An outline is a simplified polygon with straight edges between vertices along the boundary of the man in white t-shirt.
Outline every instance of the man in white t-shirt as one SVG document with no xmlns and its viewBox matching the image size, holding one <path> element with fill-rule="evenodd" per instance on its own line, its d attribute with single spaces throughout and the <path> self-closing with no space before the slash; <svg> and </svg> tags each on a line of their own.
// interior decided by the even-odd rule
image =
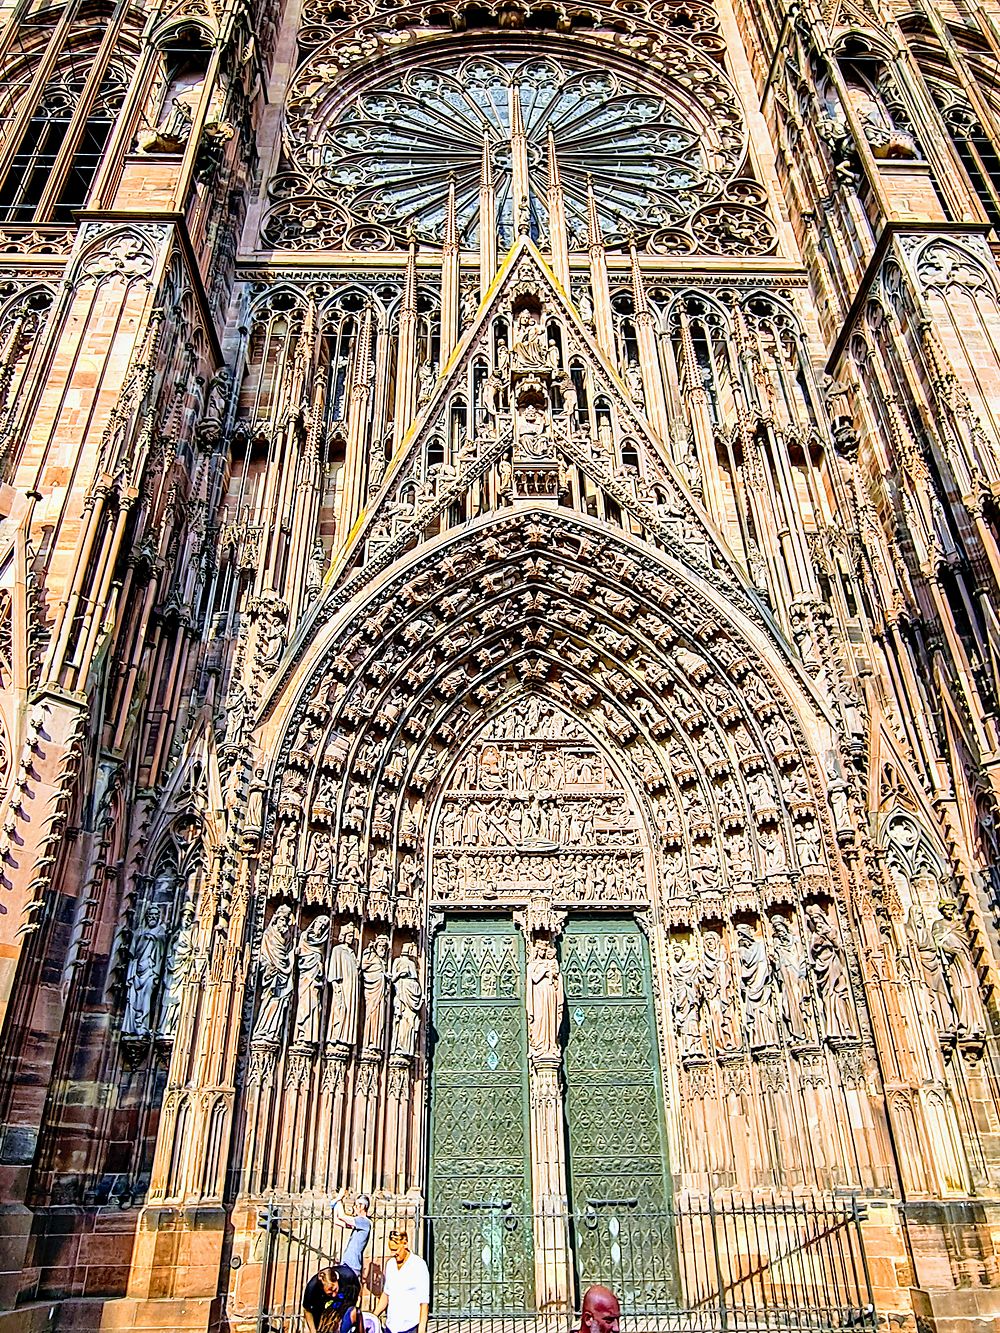
<svg viewBox="0 0 1000 1333">
<path fill-rule="evenodd" d="M 403 1229 L 393 1229 L 388 1234 L 388 1247 L 392 1255 L 385 1267 L 382 1292 L 375 1309 L 376 1316 L 386 1315 L 385 1322 L 387 1333 L 426 1333 L 428 1316 L 430 1280 L 427 1266 L 423 1259 L 410 1251 L 407 1232 Z"/>
</svg>

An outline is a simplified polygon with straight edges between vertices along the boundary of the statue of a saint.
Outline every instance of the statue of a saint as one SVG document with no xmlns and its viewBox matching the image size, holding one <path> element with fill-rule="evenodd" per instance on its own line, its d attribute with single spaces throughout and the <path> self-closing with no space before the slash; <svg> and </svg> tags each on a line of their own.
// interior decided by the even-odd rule
<svg viewBox="0 0 1000 1333">
<path fill-rule="evenodd" d="M 183 908 L 179 925 L 174 933 L 168 952 L 164 978 L 161 1016 L 157 1036 L 170 1041 L 176 1036 L 179 1022 L 183 984 L 192 974 L 196 960 L 198 929 L 193 903 L 188 902 Z"/>
<path fill-rule="evenodd" d="M 381 1051 L 384 1038 L 390 977 L 387 967 L 389 941 L 387 935 L 377 935 L 362 953 L 360 966 L 364 997 L 364 1020 L 362 1049 Z"/>
<path fill-rule="evenodd" d="M 422 407 L 430 400 L 436 381 L 436 376 L 433 364 L 423 360 L 419 365 L 417 371 L 417 406 Z"/>
<path fill-rule="evenodd" d="M 559 1058 L 559 1034 L 565 1007 L 564 987 L 554 945 L 551 941 L 541 941 L 536 946 L 534 955 L 527 969 L 526 999 L 529 1055 Z"/>
<path fill-rule="evenodd" d="M 775 1046 L 779 1043 L 774 996 L 774 981 L 771 964 L 765 945 L 748 923 L 742 922 L 736 928 L 738 953 L 740 960 L 740 985 L 747 1039 L 751 1047 Z"/>
<path fill-rule="evenodd" d="M 702 1000 L 700 967 L 698 960 L 686 952 L 681 942 L 677 940 L 673 947 L 670 969 L 673 1021 L 681 1056 L 703 1056 L 705 1052 L 701 1023 L 701 1010 Z"/>
<path fill-rule="evenodd" d="M 248 699 L 246 691 L 241 682 L 237 681 L 232 685 L 227 696 L 225 704 L 226 723 L 223 743 L 231 745 L 238 744 L 241 740 L 246 720 L 248 705 Z"/>
<path fill-rule="evenodd" d="M 294 929 L 292 910 L 288 904 L 280 904 L 275 910 L 263 934 L 259 964 L 260 990 L 256 1019 L 251 1038 L 253 1043 L 276 1044 L 281 1040 L 293 987 Z"/>
<path fill-rule="evenodd" d="M 732 1050 L 740 1046 L 735 1015 L 730 960 L 721 935 L 715 930 L 707 930 L 702 937 L 702 979 L 704 997 L 717 1052 Z"/>
<path fill-rule="evenodd" d="M 357 956 L 358 929 L 349 921 L 340 929 L 338 942 L 330 952 L 327 975 L 332 987 L 328 1041 L 343 1046 L 353 1047 L 357 1037 L 359 1006 L 359 968 Z"/>
<path fill-rule="evenodd" d="M 915 974 L 915 979 L 922 983 L 927 993 L 933 1022 L 938 1033 L 942 1035 L 953 1033 L 955 1028 L 950 991 L 945 976 L 942 958 L 935 941 L 925 926 L 918 909 L 914 906 L 909 912 L 906 923 L 906 933 L 910 948 L 911 959 L 916 966 L 910 968 Z"/>
<path fill-rule="evenodd" d="M 330 917 L 324 914 L 315 918 L 301 936 L 298 948 L 298 973 L 297 996 L 294 1030 L 294 1043 L 299 1044 L 316 1044 L 320 1041 L 325 962 L 324 956 L 330 932 Z"/>
<path fill-rule="evenodd" d="M 962 1036 L 981 1037 L 986 1031 L 980 1003 L 979 980 L 967 938 L 958 917 L 958 905 L 953 899 L 944 899 L 939 904 L 940 917 L 931 924 L 931 936 L 940 956 L 945 978 L 955 1013 L 957 1032 Z"/>
<path fill-rule="evenodd" d="M 773 943 L 773 964 L 779 990 L 779 1004 L 782 1023 L 793 1041 L 805 1041 L 812 1035 L 811 998 L 807 982 L 807 964 L 800 942 L 787 919 L 778 912 L 770 918 Z"/>
<path fill-rule="evenodd" d="M 821 906 L 813 904 L 806 911 L 806 924 L 810 935 L 809 946 L 809 963 L 815 980 L 824 1022 L 825 1035 L 830 1038 L 855 1038 L 856 1033 L 846 966 L 845 952 L 832 924 Z"/>
<path fill-rule="evenodd" d="M 138 1040 L 148 1037 L 151 1032 L 151 1015 L 154 991 L 160 980 L 164 961 L 167 928 L 163 920 L 162 909 L 158 904 L 148 904 L 143 912 L 139 924 L 132 934 L 129 963 L 126 975 L 126 1001 L 122 1024 L 122 1037 Z"/>
<path fill-rule="evenodd" d="M 392 969 L 394 1010 L 391 1054 L 412 1057 L 416 1054 L 416 1050 L 423 999 L 416 958 L 417 952 L 415 944 L 406 942 Z"/>
</svg>

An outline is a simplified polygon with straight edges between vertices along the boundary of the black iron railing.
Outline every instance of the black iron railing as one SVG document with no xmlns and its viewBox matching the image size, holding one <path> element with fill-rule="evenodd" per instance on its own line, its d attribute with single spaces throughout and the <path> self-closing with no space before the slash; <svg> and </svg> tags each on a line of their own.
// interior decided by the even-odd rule
<svg viewBox="0 0 1000 1333">
<path fill-rule="evenodd" d="M 388 1230 L 407 1224 L 417 1252 L 427 1259 L 432 1275 L 431 1322 L 439 1333 L 567 1333 L 584 1290 L 597 1281 L 613 1288 L 621 1303 L 623 1333 L 823 1333 L 877 1328 L 863 1245 L 863 1209 L 856 1200 L 722 1201 L 713 1198 L 679 1201 L 666 1211 L 642 1212 L 636 1199 L 594 1200 L 573 1213 L 523 1214 L 504 1201 L 459 1205 L 446 1215 L 376 1215 L 366 1266 L 365 1309 L 380 1289 Z M 313 1272 L 340 1257 L 345 1233 L 334 1228 L 330 1205 L 274 1202 L 261 1209 L 260 1224 L 265 1234 L 261 1270 L 258 1333 L 304 1333 L 300 1305 L 302 1290 Z"/>
</svg>

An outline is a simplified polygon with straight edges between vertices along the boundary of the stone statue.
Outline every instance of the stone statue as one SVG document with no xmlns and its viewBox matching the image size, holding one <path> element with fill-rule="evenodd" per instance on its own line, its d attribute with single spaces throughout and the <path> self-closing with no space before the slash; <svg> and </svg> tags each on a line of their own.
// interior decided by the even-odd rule
<svg viewBox="0 0 1000 1333">
<path fill-rule="evenodd" d="M 749 923 L 743 922 L 736 926 L 737 946 L 740 962 L 740 986 L 747 1040 L 752 1048 L 778 1045 L 778 1031 L 776 1018 L 773 975 L 765 944 L 756 934 Z"/>
<path fill-rule="evenodd" d="M 701 1056 L 705 1054 L 701 1028 L 701 979 L 699 963 L 697 959 L 688 955 L 681 942 L 676 941 L 673 948 L 670 968 L 673 1020 L 681 1057 Z"/>
<path fill-rule="evenodd" d="M 294 1029 L 294 1043 L 317 1045 L 321 1036 L 321 1026 L 325 963 L 325 951 L 329 939 L 331 922 L 329 916 L 324 914 L 316 917 L 303 933 L 298 945 L 298 971 L 297 998 Z"/>
<path fill-rule="evenodd" d="M 625 382 L 630 396 L 637 407 L 643 407 L 645 403 L 643 382 L 641 369 L 638 363 L 634 361 L 629 361 L 624 372 Z"/>
<path fill-rule="evenodd" d="M 966 934 L 958 918 L 959 906 L 953 899 L 943 899 L 939 904 L 940 917 L 931 924 L 931 937 L 940 957 L 945 979 L 954 1009 L 956 1029 L 960 1036 L 982 1037 L 986 1032 L 980 1004 L 979 981 Z"/>
<path fill-rule="evenodd" d="M 923 984 L 928 996 L 932 1019 L 939 1036 L 954 1033 L 954 1022 L 950 990 L 945 977 L 943 962 L 935 940 L 925 926 L 918 908 L 914 907 L 909 912 L 906 923 L 906 932 L 915 969 L 915 977 Z"/>
<path fill-rule="evenodd" d="M 193 903 L 186 903 L 182 911 L 180 922 L 171 940 L 164 976 L 162 1010 L 157 1036 L 171 1041 L 176 1035 L 179 1022 L 183 983 L 191 976 L 196 960 L 198 929 Z"/>
<path fill-rule="evenodd" d="M 409 1057 L 415 1056 L 416 1052 L 423 996 L 418 974 L 416 944 L 406 943 L 393 966 L 392 973 L 394 1014 L 391 1047 L 391 1054 Z"/>
<path fill-rule="evenodd" d="M 702 970 L 703 992 L 717 1051 L 735 1050 L 740 1045 L 735 1012 L 730 961 L 722 936 L 717 931 L 709 930 L 704 933 L 702 939 Z"/>
<path fill-rule="evenodd" d="M 275 910 L 263 934 L 259 964 L 260 986 L 257 1015 L 250 1040 L 256 1044 L 277 1044 L 281 1039 L 293 988 L 294 928 L 292 909 L 286 904 L 280 904 Z"/>
<path fill-rule="evenodd" d="M 325 549 L 321 538 L 317 537 L 313 545 L 309 560 L 307 574 L 307 588 L 315 595 L 321 588 L 327 565 Z"/>
<path fill-rule="evenodd" d="M 233 745 L 240 743 L 245 725 L 248 705 L 248 699 L 246 691 L 241 682 L 237 681 L 231 688 L 227 696 L 225 705 L 226 721 L 224 737 L 224 743 Z"/>
<path fill-rule="evenodd" d="M 559 1058 L 559 1034 L 565 1007 L 564 986 L 553 943 L 549 940 L 536 944 L 534 955 L 527 969 L 526 1003 L 527 1011 L 529 1053 L 533 1056 Z"/>
<path fill-rule="evenodd" d="M 514 324 L 512 365 L 515 370 L 548 368 L 548 349 L 544 331 L 541 323 L 530 310 L 523 309 L 518 314 Z"/>
<path fill-rule="evenodd" d="M 773 942 L 773 967 L 779 990 L 780 1018 L 792 1041 L 806 1041 L 812 1035 L 811 996 L 807 981 L 807 963 L 799 940 L 788 920 L 777 912 L 770 919 Z"/>
<path fill-rule="evenodd" d="M 422 407 L 430 400 L 436 380 L 435 370 L 431 363 L 425 361 L 420 363 L 417 370 L 417 406 Z"/>
<path fill-rule="evenodd" d="M 349 921 L 340 929 L 338 942 L 331 951 L 328 963 L 327 978 L 331 985 L 331 1007 L 328 1031 L 328 1042 L 352 1048 L 357 1038 L 359 1010 L 359 968 L 357 956 L 358 929 Z"/>
<path fill-rule="evenodd" d="M 856 1038 L 856 1032 L 846 967 L 845 951 L 826 912 L 816 903 L 807 908 L 806 923 L 809 934 L 809 962 L 816 984 L 824 1024 L 825 1034 L 828 1038 Z"/>
<path fill-rule="evenodd" d="M 479 299 L 476 289 L 472 287 L 468 287 L 463 290 L 460 300 L 460 319 L 461 325 L 464 329 L 473 322 L 478 311 Z"/>
<path fill-rule="evenodd" d="M 138 1040 L 147 1038 L 151 1033 L 153 995 L 163 968 L 167 929 L 164 922 L 161 906 L 149 903 L 143 911 L 138 927 L 133 931 L 130 947 L 130 958 L 126 976 L 126 1001 L 122 1024 L 122 1037 Z"/>
<path fill-rule="evenodd" d="M 388 935 L 377 935 L 363 951 L 360 966 L 364 997 L 364 1022 L 362 1044 L 364 1050 L 382 1050 L 387 1012 L 388 993 L 391 980 L 387 967 L 389 948 Z"/>
</svg>

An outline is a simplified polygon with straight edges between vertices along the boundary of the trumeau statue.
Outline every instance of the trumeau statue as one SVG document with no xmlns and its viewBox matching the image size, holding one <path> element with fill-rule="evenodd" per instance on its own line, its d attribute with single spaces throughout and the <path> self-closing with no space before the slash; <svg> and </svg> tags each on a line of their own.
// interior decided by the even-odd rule
<svg viewBox="0 0 1000 1333">
<path fill-rule="evenodd" d="M 132 935 L 129 964 L 126 975 L 126 1002 L 122 1025 L 122 1036 L 134 1040 L 144 1039 L 151 1034 L 153 996 L 163 968 L 167 931 L 161 908 L 158 904 L 149 904 L 143 911 L 140 923 Z"/>
<path fill-rule="evenodd" d="M 316 1044 L 320 1041 L 324 984 L 325 952 L 330 932 L 330 918 L 326 915 L 319 915 L 307 928 L 300 937 L 298 948 L 298 964 L 297 997 L 293 1039 L 296 1044 Z"/>
<path fill-rule="evenodd" d="M 256 1020 L 252 1033 L 252 1043 L 268 1045 L 280 1043 L 293 990 L 294 926 L 291 906 L 279 904 L 263 934 L 259 964 L 260 990 Z"/>
<path fill-rule="evenodd" d="M 364 997 L 364 1023 L 362 1045 L 364 1051 L 381 1051 L 384 1039 L 391 979 L 387 966 L 389 947 L 388 935 L 377 935 L 361 954 L 361 973 Z"/>
<path fill-rule="evenodd" d="M 180 923 L 171 941 L 164 973 L 162 1009 L 157 1036 L 165 1040 L 172 1040 L 176 1035 L 179 1021 L 183 984 L 192 974 L 195 964 L 197 952 L 198 928 L 193 904 L 187 902 L 182 911 Z"/>
<path fill-rule="evenodd" d="M 416 1053 L 423 996 L 418 974 L 416 945 L 409 941 L 403 947 L 400 956 L 395 960 L 392 970 L 393 998 L 393 1025 L 391 1047 L 391 1054 L 412 1058 Z"/>
<path fill-rule="evenodd" d="M 559 1056 L 559 1034 L 565 1007 L 564 985 L 554 946 L 550 940 L 536 942 L 534 954 L 527 968 L 526 999 L 529 1053 L 534 1057 L 550 1058 Z"/>
<path fill-rule="evenodd" d="M 340 929 L 338 942 L 330 952 L 327 975 L 331 986 L 331 1007 L 327 1041 L 343 1046 L 353 1046 L 357 1038 L 358 1028 L 360 983 L 357 953 L 358 930 L 352 923 L 348 922 Z"/>
</svg>

